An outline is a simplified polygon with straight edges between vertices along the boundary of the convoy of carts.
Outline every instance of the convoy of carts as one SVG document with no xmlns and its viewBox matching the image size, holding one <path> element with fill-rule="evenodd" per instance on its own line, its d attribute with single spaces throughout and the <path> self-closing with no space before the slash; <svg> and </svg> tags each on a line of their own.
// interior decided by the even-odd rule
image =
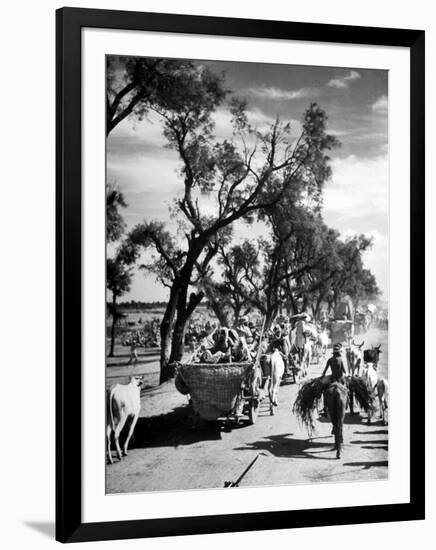
<svg viewBox="0 0 436 550">
<path fill-rule="evenodd" d="M 253 362 L 219 364 L 209 363 L 182 363 L 178 367 L 175 383 L 178 390 L 182 393 L 189 396 L 190 401 L 196 413 L 206 421 L 227 420 L 235 420 L 239 422 L 244 417 L 248 418 L 249 425 L 255 423 L 263 396 L 262 390 L 266 378 L 261 364 L 262 358 L 259 351 L 256 358 Z M 327 321 L 326 326 L 329 331 L 331 341 L 348 344 L 354 336 L 354 317 L 351 302 L 339 302 L 335 312 L 334 319 Z M 285 359 L 285 373 L 282 379 L 282 384 L 291 384 L 297 381 L 301 367 L 298 356 L 291 354 Z M 315 360 L 319 361 L 320 357 L 316 355 Z"/>
</svg>

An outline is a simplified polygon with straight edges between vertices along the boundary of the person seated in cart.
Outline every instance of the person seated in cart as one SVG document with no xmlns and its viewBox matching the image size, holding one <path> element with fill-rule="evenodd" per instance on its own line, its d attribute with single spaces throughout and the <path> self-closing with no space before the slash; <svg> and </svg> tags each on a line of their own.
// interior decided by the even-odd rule
<svg viewBox="0 0 436 550">
<path fill-rule="evenodd" d="M 342 343 L 335 343 L 333 347 L 333 354 L 328 360 L 320 379 L 326 389 L 333 383 L 338 382 L 336 383 L 344 384 L 345 382 L 344 376 L 347 376 L 348 373 L 342 355 Z M 324 416 L 328 414 L 327 413 L 325 406 L 321 414 Z M 327 375 L 327 373 L 330 369 L 331 374 Z"/>
<path fill-rule="evenodd" d="M 244 316 L 240 318 L 239 322 L 236 327 L 236 332 L 237 330 L 238 335 L 244 337 L 247 343 L 251 344 L 253 340 L 253 336 L 248 324 L 248 319 Z"/>
</svg>

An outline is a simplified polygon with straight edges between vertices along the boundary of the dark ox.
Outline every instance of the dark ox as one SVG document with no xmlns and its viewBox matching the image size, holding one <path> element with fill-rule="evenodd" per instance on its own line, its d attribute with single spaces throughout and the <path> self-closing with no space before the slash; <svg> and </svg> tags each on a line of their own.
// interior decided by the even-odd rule
<svg viewBox="0 0 436 550">
<path fill-rule="evenodd" d="M 363 355 L 363 359 L 364 363 L 371 363 L 374 365 L 374 369 L 377 369 L 379 360 L 380 353 L 382 353 L 381 349 L 381 345 L 377 345 L 379 346 L 373 346 L 369 349 L 364 350 Z"/>
</svg>

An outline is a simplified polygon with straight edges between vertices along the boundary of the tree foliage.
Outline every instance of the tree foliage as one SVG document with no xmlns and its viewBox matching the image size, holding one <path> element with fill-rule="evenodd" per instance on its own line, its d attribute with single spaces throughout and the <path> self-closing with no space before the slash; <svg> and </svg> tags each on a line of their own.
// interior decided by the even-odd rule
<svg viewBox="0 0 436 550">
<path fill-rule="evenodd" d="M 120 208 L 125 208 L 127 205 L 123 194 L 118 187 L 112 184 L 108 184 L 106 191 L 106 237 L 108 242 L 118 241 L 124 232 L 126 226 L 124 221 L 120 212 Z"/>
<path fill-rule="evenodd" d="M 120 297 L 130 290 L 130 286 L 132 281 L 131 268 L 130 268 L 117 258 L 112 259 L 108 257 L 106 265 L 106 273 L 107 287 L 116 298 Z"/>
<path fill-rule="evenodd" d="M 165 59 L 148 57 L 108 56 L 107 61 L 107 126 L 107 135 L 121 122 L 128 116 L 133 116 L 137 120 L 142 120 L 153 106 L 161 105 L 166 109 L 179 110 L 185 105 L 187 96 L 193 97 L 195 93 L 195 80 L 200 68 L 189 60 Z"/>
<path fill-rule="evenodd" d="M 127 266 L 121 258 L 117 254 L 114 258 L 108 258 L 106 262 L 106 284 L 107 288 L 112 294 L 112 301 L 109 308 L 110 313 L 112 316 L 111 340 L 109 356 L 114 356 L 115 327 L 119 314 L 117 306 L 117 299 L 130 290 L 132 279 L 131 267 Z"/>
<path fill-rule="evenodd" d="M 227 290 L 226 297 L 231 293 L 246 301 L 265 315 L 268 325 L 283 307 L 290 313 L 297 313 L 301 309 L 305 310 L 311 307 L 314 316 L 318 317 L 322 303 L 329 303 L 332 309 L 346 295 L 352 296 L 356 306 L 362 298 L 374 298 L 379 292 L 374 276 L 369 270 L 364 268 L 363 255 L 371 245 L 371 240 L 362 235 L 342 240 L 338 232 L 326 226 L 320 215 L 303 208 L 295 208 L 293 217 L 286 220 L 285 227 L 275 228 L 271 238 L 258 239 L 256 243 L 247 241 L 223 254 L 232 259 L 232 264 L 239 266 L 238 277 L 234 277 L 232 269 L 223 269 L 220 287 Z M 233 259 L 234 249 L 237 249 L 239 262 L 235 263 Z"/>
</svg>

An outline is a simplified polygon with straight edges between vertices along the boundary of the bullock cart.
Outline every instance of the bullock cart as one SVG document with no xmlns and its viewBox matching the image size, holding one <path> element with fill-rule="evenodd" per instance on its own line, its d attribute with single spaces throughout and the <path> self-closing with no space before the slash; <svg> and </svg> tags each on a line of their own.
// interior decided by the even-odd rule
<svg viewBox="0 0 436 550">
<path fill-rule="evenodd" d="M 182 394 L 189 395 L 194 410 L 204 421 L 229 420 L 241 421 L 242 417 L 247 416 L 250 424 L 254 424 L 257 418 L 261 397 L 261 390 L 262 376 L 258 361 L 253 362 L 235 363 L 189 363 L 179 364 L 175 380 L 176 387 Z"/>
</svg>

